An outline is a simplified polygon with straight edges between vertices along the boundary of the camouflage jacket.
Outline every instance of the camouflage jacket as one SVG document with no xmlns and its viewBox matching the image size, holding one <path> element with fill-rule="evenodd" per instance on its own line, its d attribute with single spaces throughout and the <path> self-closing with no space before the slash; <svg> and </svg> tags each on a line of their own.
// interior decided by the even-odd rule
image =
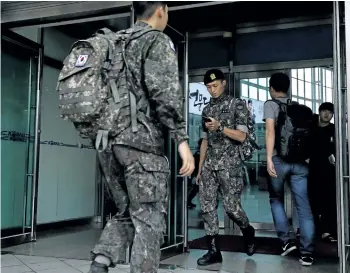
<svg viewBox="0 0 350 273">
<path fill-rule="evenodd" d="M 211 98 L 210 103 L 203 109 L 202 116 L 211 117 L 220 122 L 221 125 L 229 129 L 233 129 L 240 130 L 244 132 L 248 132 L 247 121 L 248 123 L 249 112 L 244 101 L 240 99 L 236 99 L 224 93 L 218 98 Z M 203 121 L 203 138 L 208 139 L 208 149 L 205 163 L 207 167 L 211 168 L 214 170 L 221 170 L 226 169 L 228 165 L 232 168 L 238 168 L 242 166 L 242 161 L 240 157 L 238 145 L 241 144 L 226 136 L 221 132 L 209 132 Z"/>
<path fill-rule="evenodd" d="M 141 151 L 164 155 L 164 130 L 168 129 L 171 136 L 178 144 L 188 139 L 186 132 L 186 125 L 183 115 L 183 95 L 181 91 L 179 80 L 177 56 L 172 41 L 168 36 L 161 32 L 152 31 L 129 43 L 126 49 L 126 56 L 129 66 L 136 88 L 144 91 L 150 103 L 150 117 L 145 117 L 138 121 L 138 131 L 134 134 L 131 127 L 127 129 L 116 138 L 112 140 L 112 144 L 117 144 L 124 145 L 135 148 Z M 152 27 L 143 22 L 137 22 L 133 28 L 149 28 Z"/>
</svg>

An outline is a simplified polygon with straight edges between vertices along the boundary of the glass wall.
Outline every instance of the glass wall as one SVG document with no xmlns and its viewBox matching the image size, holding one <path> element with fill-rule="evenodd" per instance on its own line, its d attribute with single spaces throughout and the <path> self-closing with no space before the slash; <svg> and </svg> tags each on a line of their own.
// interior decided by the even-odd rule
<svg viewBox="0 0 350 273">
<path fill-rule="evenodd" d="M 317 67 L 313 68 L 293 69 L 291 71 L 291 90 L 292 100 L 296 101 L 309 107 L 313 110 L 314 113 L 318 113 L 318 109 L 321 103 L 326 102 L 333 102 L 333 70 L 330 68 Z"/>
<path fill-rule="evenodd" d="M 239 83 L 241 98 L 246 100 L 247 106 L 251 112 L 252 117 L 254 122 L 258 145 L 264 149 L 256 151 L 252 159 L 246 162 L 246 168 L 247 176 L 246 187 L 242 196 L 242 203 L 247 212 L 250 217 L 252 222 L 265 223 L 272 223 L 272 217 L 268 201 L 266 163 L 265 129 L 265 125 L 263 121 L 263 109 L 265 101 L 271 99 L 269 92 L 269 76 L 278 71 L 272 71 L 270 73 L 264 72 L 258 72 L 238 74 Z M 321 103 L 326 102 L 333 102 L 332 94 L 333 90 L 333 73 L 331 68 L 321 67 L 315 67 L 311 68 L 293 69 L 281 71 L 291 76 L 290 96 L 292 100 L 305 105 L 311 108 L 313 112 L 318 114 L 318 109 Z M 286 205 L 286 210 L 291 211 L 290 205 Z M 286 198 L 289 198 L 290 194 L 286 194 Z M 290 201 L 286 200 L 286 204 Z M 290 189 L 286 188 L 287 192 Z"/>
<path fill-rule="evenodd" d="M 32 216 L 31 205 L 32 200 L 33 166 L 33 147 L 35 118 L 37 61 L 35 51 L 30 50 L 26 50 L 22 47 L 2 37 L 1 62 L 1 143 L 1 222 L 2 239 L 4 237 L 22 234 L 29 231 Z"/>
<path fill-rule="evenodd" d="M 260 223 L 256 228 L 267 229 L 273 229 L 272 225 L 273 221 L 269 203 L 269 199 L 267 189 L 266 158 L 265 139 L 265 125 L 263 121 L 263 109 L 265 101 L 271 99 L 269 92 L 269 77 L 260 77 L 256 78 L 250 78 L 240 79 L 241 98 L 245 100 L 255 125 L 256 139 L 257 144 L 263 149 L 255 152 L 252 158 L 246 162 L 246 184 L 242 196 L 242 204 L 252 223 Z"/>
</svg>

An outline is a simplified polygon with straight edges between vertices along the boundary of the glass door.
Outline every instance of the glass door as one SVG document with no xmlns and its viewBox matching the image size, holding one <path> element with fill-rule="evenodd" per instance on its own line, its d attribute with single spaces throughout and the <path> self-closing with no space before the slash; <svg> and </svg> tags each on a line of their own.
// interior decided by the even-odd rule
<svg viewBox="0 0 350 273">
<path fill-rule="evenodd" d="M 37 128 L 38 114 L 37 104 L 38 76 L 38 61 L 41 50 L 39 45 L 12 32 L 3 31 L 1 42 L 2 44 L 1 53 L 1 155 L 1 239 L 3 245 L 16 243 L 12 239 L 21 242 L 35 239 L 35 216 L 36 176 L 37 161 L 36 151 L 38 134 L 35 133 Z"/>
<path fill-rule="evenodd" d="M 242 201 L 242 205 L 248 216 L 253 226 L 258 230 L 269 231 L 274 231 L 274 227 L 269 200 L 269 196 L 267 187 L 268 175 L 267 171 L 265 139 L 265 124 L 263 121 L 263 115 L 264 103 L 271 98 L 269 94 L 269 81 L 271 74 L 278 72 L 283 72 L 289 74 L 290 71 L 276 70 L 274 71 L 268 71 L 235 73 L 236 96 L 246 101 L 247 106 L 250 111 L 255 126 L 255 130 L 257 138 L 257 143 L 262 149 L 255 152 L 254 157 L 245 163 L 245 187 L 241 197 Z M 285 188 L 285 207 L 288 217 L 292 220 L 292 208 L 290 191 L 287 185 Z M 235 232 L 239 232 L 238 228 Z"/>
<path fill-rule="evenodd" d="M 169 162 L 170 170 L 168 189 L 168 200 L 167 223 L 167 230 L 164 239 L 164 243 L 161 248 L 162 253 L 162 257 L 174 256 L 187 250 L 187 211 L 185 206 L 187 193 L 187 178 L 184 178 L 179 175 L 179 171 L 181 167 L 182 161 L 178 154 L 177 144 L 170 138 L 169 133 L 165 138 L 165 146 L 166 156 Z M 179 70 L 179 79 L 181 88 L 185 97 L 188 89 L 187 62 L 187 36 L 183 36 L 179 42 L 175 42 L 175 46 L 178 58 Z M 185 107 L 184 112 L 185 121 L 187 122 L 187 107 Z"/>
</svg>

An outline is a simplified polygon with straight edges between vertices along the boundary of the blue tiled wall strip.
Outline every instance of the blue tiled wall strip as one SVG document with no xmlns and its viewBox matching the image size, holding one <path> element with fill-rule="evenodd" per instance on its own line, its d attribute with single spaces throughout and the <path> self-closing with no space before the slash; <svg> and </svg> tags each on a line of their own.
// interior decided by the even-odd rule
<svg viewBox="0 0 350 273">
<path fill-rule="evenodd" d="M 25 133 L 13 131 L 1 131 L 1 140 L 13 141 L 18 142 L 26 142 L 29 138 L 30 142 L 34 142 L 34 136 L 31 136 Z M 76 143 L 76 145 L 61 143 L 63 142 L 58 142 L 52 140 L 48 141 L 40 141 L 40 145 L 41 144 L 56 146 L 61 146 L 66 147 L 79 148 L 79 147 Z M 95 149 L 95 147 L 82 144 L 80 148 L 83 149 Z"/>
</svg>

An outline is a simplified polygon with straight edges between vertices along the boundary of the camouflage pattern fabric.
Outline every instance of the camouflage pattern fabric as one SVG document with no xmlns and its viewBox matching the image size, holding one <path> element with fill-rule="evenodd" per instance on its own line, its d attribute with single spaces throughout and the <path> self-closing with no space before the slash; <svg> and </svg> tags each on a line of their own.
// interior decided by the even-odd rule
<svg viewBox="0 0 350 273">
<path fill-rule="evenodd" d="M 210 102 L 203 110 L 202 116 L 211 117 L 218 121 L 220 121 L 223 126 L 229 129 L 237 129 L 248 133 L 248 126 L 247 128 L 249 114 L 248 110 L 244 103 L 241 103 L 243 100 L 234 99 L 230 96 L 224 93 L 218 98 L 212 98 Z M 225 136 L 220 132 L 209 132 L 203 122 L 203 138 L 208 139 L 208 147 L 206 160 L 214 170 L 223 170 L 229 164 L 233 164 L 230 162 L 234 162 L 235 167 L 241 167 L 243 163 L 240 158 L 239 143 Z M 232 103 L 239 104 L 242 105 L 242 109 L 236 109 L 235 113 L 232 113 Z"/>
<path fill-rule="evenodd" d="M 240 153 L 239 146 L 241 144 L 227 137 L 221 132 L 209 132 L 203 123 L 203 137 L 208 140 L 208 145 L 206 159 L 201 174 L 201 181 L 199 185 L 199 193 L 201 210 L 205 224 L 205 227 L 207 235 L 217 235 L 219 229 L 217 212 L 218 200 L 218 194 L 222 193 L 224 208 L 229 217 L 243 229 L 249 226 L 249 221 L 241 206 L 240 200 L 240 196 L 243 189 L 243 162 Z M 212 98 L 209 104 L 203 110 L 202 116 L 211 117 L 221 122 L 222 126 L 231 129 L 237 129 L 248 133 L 248 125 L 249 112 L 243 100 L 235 99 L 224 93 L 218 98 Z M 232 112 L 232 103 L 234 103 L 236 110 Z"/>
<path fill-rule="evenodd" d="M 60 109 L 62 118 L 72 121 L 82 136 L 96 139 L 96 149 L 101 151 L 107 148 L 108 140 L 112 138 L 119 140 L 118 144 L 124 144 L 143 150 L 144 145 L 139 142 L 143 140 L 145 133 L 149 134 L 153 145 L 158 138 L 157 132 L 163 126 L 168 127 L 172 136 L 179 142 L 187 139 L 184 120 L 182 115 L 183 107 L 182 94 L 179 86 L 177 57 L 170 39 L 164 34 L 147 25 L 137 24 L 134 28 L 120 31 L 116 33 L 100 34 L 86 40 L 80 40 L 73 45 L 72 50 L 64 62 L 64 66 L 60 74 L 57 88 L 60 95 Z M 148 152 L 162 153 L 151 147 Z M 154 121 L 159 119 L 158 124 L 154 124 Z M 150 104 L 155 106 L 150 110 Z M 142 133 L 137 133 L 140 128 Z M 123 135 L 118 137 L 123 131 Z"/>
<path fill-rule="evenodd" d="M 124 258 L 126 248 L 133 240 L 131 258 L 131 272 L 139 273 L 144 272 L 157 272 L 160 259 L 160 247 L 164 241 L 163 237 L 166 230 L 166 225 L 165 218 L 167 211 L 167 187 L 169 172 L 169 167 L 167 159 L 165 157 L 143 152 L 123 146 L 115 145 L 112 152 L 100 153 L 100 163 L 104 166 L 106 180 L 118 207 L 119 214 L 109 221 L 104 230 L 98 243 L 92 251 L 93 257 L 97 255 L 103 255 L 110 258 L 113 267 Z"/>
<path fill-rule="evenodd" d="M 138 39 L 130 41 L 126 49 L 126 55 L 128 58 L 129 68 L 133 77 L 133 83 L 136 89 L 146 92 L 151 106 L 149 116 L 144 115 L 142 111 L 138 114 L 138 133 L 133 133 L 130 127 L 125 130 L 117 137 L 112 140 L 112 144 L 126 145 L 142 151 L 162 155 L 164 154 L 164 129 L 168 129 L 171 136 L 178 144 L 188 139 L 186 132 L 186 125 L 183 114 L 183 93 L 180 87 L 179 78 L 177 56 L 172 42 L 168 36 L 160 32 L 149 32 Z M 142 21 L 135 24 L 135 28 L 150 28 L 152 27 Z"/>
<path fill-rule="evenodd" d="M 220 170 L 218 171 L 212 170 L 210 166 L 206 163 L 203 168 L 201 174 L 201 180 L 199 184 L 199 194 L 201 211 L 205 226 L 206 234 L 212 236 L 219 234 L 219 222 L 217 213 L 218 201 L 218 194 L 221 193 L 223 200 L 223 205 L 226 212 L 230 219 L 236 223 L 241 229 L 247 228 L 249 225 L 249 221 L 241 205 L 241 201 L 240 197 L 243 189 L 244 183 L 243 185 L 242 169 L 229 166 L 228 165 L 226 170 Z"/>
</svg>

